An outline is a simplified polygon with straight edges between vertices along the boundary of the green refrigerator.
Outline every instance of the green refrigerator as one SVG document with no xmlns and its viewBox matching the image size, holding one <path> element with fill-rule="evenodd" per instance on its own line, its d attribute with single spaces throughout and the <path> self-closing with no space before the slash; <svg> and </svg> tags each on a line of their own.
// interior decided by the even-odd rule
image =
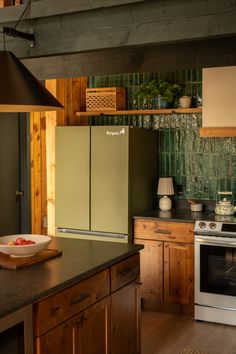
<svg viewBox="0 0 236 354">
<path fill-rule="evenodd" d="M 152 208 L 156 193 L 157 136 L 155 131 L 126 126 L 64 126 L 56 128 L 56 184 L 55 213 L 56 235 L 106 241 L 129 242 L 132 238 L 132 215 Z"/>
</svg>

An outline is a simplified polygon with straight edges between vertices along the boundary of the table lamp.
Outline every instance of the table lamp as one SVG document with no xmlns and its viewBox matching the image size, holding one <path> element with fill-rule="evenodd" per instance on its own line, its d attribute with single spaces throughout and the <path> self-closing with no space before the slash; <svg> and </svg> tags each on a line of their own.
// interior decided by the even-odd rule
<svg viewBox="0 0 236 354">
<path fill-rule="evenodd" d="M 159 206 L 160 210 L 164 211 L 168 211 L 171 210 L 172 206 L 172 202 L 171 198 L 167 197 L 170 195 L 174 195 L 174 192 L 173 181 L 171 177 L 167 177 L 169 178 L 159 178 L 157 193 L 158 195 L 162 195 L 162 196 L 159 201 Z"/>
</svg>

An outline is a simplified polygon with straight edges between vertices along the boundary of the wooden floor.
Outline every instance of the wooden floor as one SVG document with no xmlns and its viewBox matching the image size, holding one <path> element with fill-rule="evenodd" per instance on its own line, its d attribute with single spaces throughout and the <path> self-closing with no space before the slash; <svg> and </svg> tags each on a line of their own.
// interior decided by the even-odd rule
<svg viewBox="0 0 236 354">
<path fill-rule="evenodd" d="M 142 311 L 142 354 L 179 354 L 185 348 L 191 347 L 196 350 L 212 354 L 236 354 L 236 327 L 232 326 L 196 321 L 190 317 L 173 314 L 157 312 Z"/>
</svg>

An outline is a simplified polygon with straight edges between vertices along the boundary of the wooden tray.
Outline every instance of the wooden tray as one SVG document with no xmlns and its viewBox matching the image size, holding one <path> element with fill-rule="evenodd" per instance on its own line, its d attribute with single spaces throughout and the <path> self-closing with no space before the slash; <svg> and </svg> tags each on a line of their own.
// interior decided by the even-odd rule
<svg viewBox="0 0 236 354">
<path fill-rule="evenodd" d="M 11 257 L 0 252 L 0 268 L 15 269 L 19 269 L 33 264 L 42 262 L 49 259 L 62 255 L 62 251 L 57 250 L 53 249 L 45 249 L 37 254 L 29 257 Z"/>
</svg>

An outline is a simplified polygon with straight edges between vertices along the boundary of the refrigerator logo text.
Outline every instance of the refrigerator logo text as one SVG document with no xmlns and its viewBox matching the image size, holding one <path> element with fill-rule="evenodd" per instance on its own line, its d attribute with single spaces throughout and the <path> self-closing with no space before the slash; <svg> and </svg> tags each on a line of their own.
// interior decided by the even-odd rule
<svg viewBox="0 0 236 354">
<path fill-rule="evenodd" d="M 116 135 L 125 135 L 125 129 L 124 128 L 119 131 L 108 131 L 107 129 L 106 134 L 107 135 L 113 135 L 111 136 Z"/>
</svg>

